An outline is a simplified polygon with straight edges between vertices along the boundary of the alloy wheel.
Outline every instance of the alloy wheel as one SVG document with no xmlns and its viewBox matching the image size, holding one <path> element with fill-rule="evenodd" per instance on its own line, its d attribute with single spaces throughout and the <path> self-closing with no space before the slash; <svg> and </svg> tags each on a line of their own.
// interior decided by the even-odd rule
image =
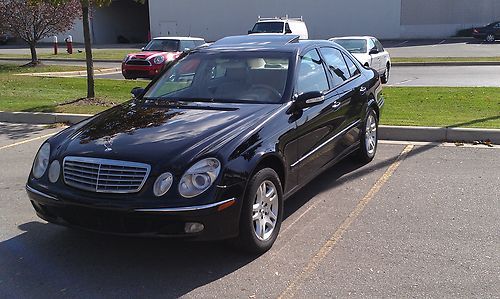
<svg viewBox="0 0 500 299">
<path fill-rule="evenodd" d="M 367 153 L 371 156 L 374 155 L 376 147 L 377 141 L 377 125 L 375 117 L 371 112 L 368 117 L 366 122 L 365 139 L 365 144 Z"/>
<path fill-rule="evenodd" d="M 257 190 L 253 205 L 252 221 L 255 234 L 259 240 L 264 241 L 268 240 L 272 235 L 278 220 L 279 206 L 278 195 L 276 187 L 271 181 L 267 180 L 262 182 Z"/>
<path fill-rule="evenodd" d="M 495 36 L 493 34 L 489 34 L 488 36 L 487 34 L 486 41 L 489 42 L 494 42 L 495 40 Z"/>
</svg>

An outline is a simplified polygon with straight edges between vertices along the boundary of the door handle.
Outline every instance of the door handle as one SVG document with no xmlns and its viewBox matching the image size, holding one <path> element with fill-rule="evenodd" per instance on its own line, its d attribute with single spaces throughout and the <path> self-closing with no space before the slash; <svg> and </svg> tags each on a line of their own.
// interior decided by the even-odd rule
<svg viewBox="0 0 500 299">
<path fill-rule="evenodd" d="M 338 109 L 341 105 L 341 102 L 337 101 L 336 101 L 332 104 L 332 108 L 334 109 Z"/>
</svg>

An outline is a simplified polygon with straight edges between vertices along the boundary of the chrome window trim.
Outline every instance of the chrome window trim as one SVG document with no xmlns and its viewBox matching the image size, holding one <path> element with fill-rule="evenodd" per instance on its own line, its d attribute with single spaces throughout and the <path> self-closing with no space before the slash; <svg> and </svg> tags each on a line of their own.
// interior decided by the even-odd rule
<svg viewBox="0 0 500 299">
<path fill-rule="evenodd" d="M 352 123 L 344 129 L 336 134 L 335 135 L 324 142 L 317 147 L 312 150 L 295 162 L 290 167 L 294 167 L 312 155 L 320 149 L 349 130 L 358 125 L 358 124 L 362 121 L 358 120 Z"/>
<path fill-rule="evenodd" d="M 224 204 L 232 201 L 236 201 L 236 198 L 231 198 L 222 201 L 210 204 L 194 206 L 181 207 L 169 208 L 152 208 L 136 209 L 133 211 L 138 212 L 158 213 L 173 212 L 182 212 L 195 211 L 213 208 Z"/>
<path fill-rule="evenodd" d="M 65 184 L 74 188 L 87 191 L 99 193 L 121 194 L 134 193 L 139 192 L 142 188 L 146 182 L 149 176 L 151 170 L 151 166 L 147 164 L 143 163 L 107 159 L 86 157 L 70 156 L 64 157 L 62 168 L 63 173 L 63 177 Z M 117 190 L 113 191 L 105 190 L 98 190 L 99 177 L 99 173 L 100 169 L 103 164 L 105 165 L 144 168 L 146 169 L 146 173 L 140 185 L 137 189 L 131 190 L 122 190 L 124 191 Z M 72 185 L 66 181 L 65 169 L 66 161 L 72 162 L 72 161 L 76 162 L 87 163 L 99 164 L 99 169 L 97 177 L 96 188 L 94 189 L 88 188 L 86 189 L 77 187 Z"/>
<path fill-rule="evenodd" d="M 53 200 L 58 201 L 59 199 L 55 197 L 42 192 L 35 189 L 28 185 L 25 186 L 25 187 L 28 192 L 31 192 L 38 195 L 46 198 L 49 199 Z"/>
</svg>

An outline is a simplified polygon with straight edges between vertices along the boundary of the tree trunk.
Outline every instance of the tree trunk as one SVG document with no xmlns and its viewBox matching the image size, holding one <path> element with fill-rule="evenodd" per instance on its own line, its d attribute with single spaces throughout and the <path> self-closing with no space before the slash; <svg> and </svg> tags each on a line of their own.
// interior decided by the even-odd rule
<svg viewBox="0 0 500 299">
<path fill-rule="evenodd" d="M 87 98 L 95 98 L 94 73 L 92 53 L 92 48 L 90 35 L 89 20 L 89 5 L 83 3 L 86 1 L 82 1 L 82 12 L 83 24 L 83 28 L 85 48 L 86 59 L 87 71 Z"/>
<path fill-rule="evenodd" d="M 32 42 L 29 43 L 31 55 L 31 65 L 37 65 L 38 63 L 38 61 L 36 49 L 36 43 Z"/>
</svg>

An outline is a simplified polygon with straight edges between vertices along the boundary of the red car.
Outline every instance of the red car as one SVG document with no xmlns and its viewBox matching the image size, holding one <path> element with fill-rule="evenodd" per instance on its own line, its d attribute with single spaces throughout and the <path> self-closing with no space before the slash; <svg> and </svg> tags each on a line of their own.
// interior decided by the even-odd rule
<svg viewBox="0 0 500 299">
<path fill-rule="evenodd" d="M 148 78 L 152 78 L 162 71 L 166 63 L 176 59 L 183 51 L 196 48 L 206 42 L 201 38 L 187 37 L 157 37 L 150 41 L 140 52 L 128 54 L 124 59 L 122 63 L 122 74 L 127 79 Z"/>
</svg>

